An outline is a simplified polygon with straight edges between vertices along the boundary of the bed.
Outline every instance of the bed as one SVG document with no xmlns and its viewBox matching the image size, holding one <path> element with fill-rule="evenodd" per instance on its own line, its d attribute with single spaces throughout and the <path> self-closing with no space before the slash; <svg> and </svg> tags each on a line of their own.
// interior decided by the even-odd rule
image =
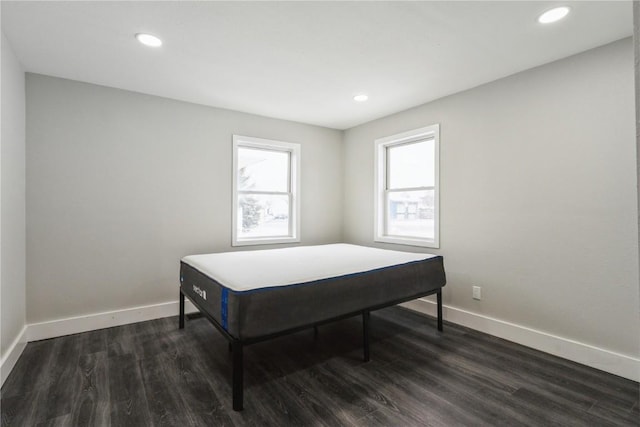
<svg viewBox="0 0 640 427">
<path fill-rule="evenodd" d="M 243 347 L 248 345 L 307 328 L 315 328 L 324 323 L 362 314 L 364 360 L 369 361 L 369 315 L 371 311 L 432 294 L 437 294 L 438 329 L 442 332 L 442 305 L 441 290 L 446 282 L 442 256 L 395 251 L 345 244 L 331 244 L 277 249 L 194 255 L 183 257 L 180 267 L 180 307 L 179 328 L 184 328 L 184 305 L 186 297 L 229 341 L 233 359 L 232 378 L 233 409 L 238 411 L 243 409 Z"/>
</svg>

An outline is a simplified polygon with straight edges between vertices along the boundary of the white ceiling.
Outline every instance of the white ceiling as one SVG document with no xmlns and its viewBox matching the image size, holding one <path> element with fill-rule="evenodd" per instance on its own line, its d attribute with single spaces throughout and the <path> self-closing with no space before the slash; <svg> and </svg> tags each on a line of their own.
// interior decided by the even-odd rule
<svg viewBox="0 0 640 427">
<path fill-rule="evenodd" d="M 632 35 L 632 2 L 511 1 L 491 2 L 138 2 L 2 2 L 2 29 L 27 71 L 98 84 L 213 106 L 340 129 L 344 129 L 521 71 Z M 539 13 L 557 4 L 569 4 L 573 11 L 566 20 L 545 26 L 535 22 Z M 140 45 L 133 36 L 140 31 L 160 36 L 165 44 L 157 50 Z M 368 93 L 370 101 L 358 104 L 351 99 L 357 93 Z"/>
</svg>

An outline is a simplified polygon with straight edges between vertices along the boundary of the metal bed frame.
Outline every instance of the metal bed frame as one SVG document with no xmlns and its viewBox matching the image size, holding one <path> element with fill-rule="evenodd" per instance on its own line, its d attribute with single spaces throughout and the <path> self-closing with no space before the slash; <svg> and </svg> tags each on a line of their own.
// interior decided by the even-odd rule
<svg viewBox="0 0 640 427">
<path fill-rule="evenodd" d="M 362 314 L 363 330 L 363 358 L 366 363 L 370 360 L 369 322 L 370 312 L 433 294 L 437 294 L 437 331 L 443 331 L 442 312 L 442 288 L 404 298 L 373 306 L 319 322 L 312 323 L 288 329 L 275 333 L 253 338 L 241 340 L 231 335 L 205 310 L 193 299 L 183 293 L 181 287 L 179 303 L 179 328 L 184 330 L 185 308 L 185 295 L 228 341 L 232 354 L 232 398 L 234 411 L 241 411 L 243 407 L 243 350 L 244 346 L 264 341 L 313 327 L 316 335 L 318 326 Z"/>
</svg>

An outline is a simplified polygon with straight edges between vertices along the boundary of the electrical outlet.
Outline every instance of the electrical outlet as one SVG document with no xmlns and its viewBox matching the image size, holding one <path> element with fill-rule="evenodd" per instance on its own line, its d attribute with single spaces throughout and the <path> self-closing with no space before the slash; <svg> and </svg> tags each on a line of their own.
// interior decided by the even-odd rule
<svg viewBox="0 0 640 427">
<path fill-rule="evenodd" d="M 481 300 L 482 298 L 481 291 L 481 287 L 477 286 L 473 286 L 473 299 L 477 300 Z"/>
</svg>

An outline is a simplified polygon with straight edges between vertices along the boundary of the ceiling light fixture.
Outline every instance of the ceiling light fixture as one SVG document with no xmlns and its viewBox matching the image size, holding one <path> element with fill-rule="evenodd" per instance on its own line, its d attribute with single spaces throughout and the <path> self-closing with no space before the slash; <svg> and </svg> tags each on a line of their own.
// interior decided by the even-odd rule
<svg viewBox="0 0 640 427">
<path fill-rule="evenodd" d="M 538 18 L 538 22 L 544 24 L 552 23 L 560 20 L 567 16 L 570 10 L 570 8 L 566 6 L 561 6 L 563 7 L 558 7 L 548 10 L 540 15 Z"/>
<path fill-rule="evenodd" d="M 365 94 L 361 94 L 354 96 L 353 99 L 358 102 L 364 102 L 368 100 L 368 96 Z"/>
<path fill-rule="evenodd" d="M 162 40 L 155 36 L 150 34 L 143 33 L 139 33 L 135 35 L 136 39 L 141 43 L 147 46 L 154 47 L 160 47 L 162 44 Z"/>
</svg>

